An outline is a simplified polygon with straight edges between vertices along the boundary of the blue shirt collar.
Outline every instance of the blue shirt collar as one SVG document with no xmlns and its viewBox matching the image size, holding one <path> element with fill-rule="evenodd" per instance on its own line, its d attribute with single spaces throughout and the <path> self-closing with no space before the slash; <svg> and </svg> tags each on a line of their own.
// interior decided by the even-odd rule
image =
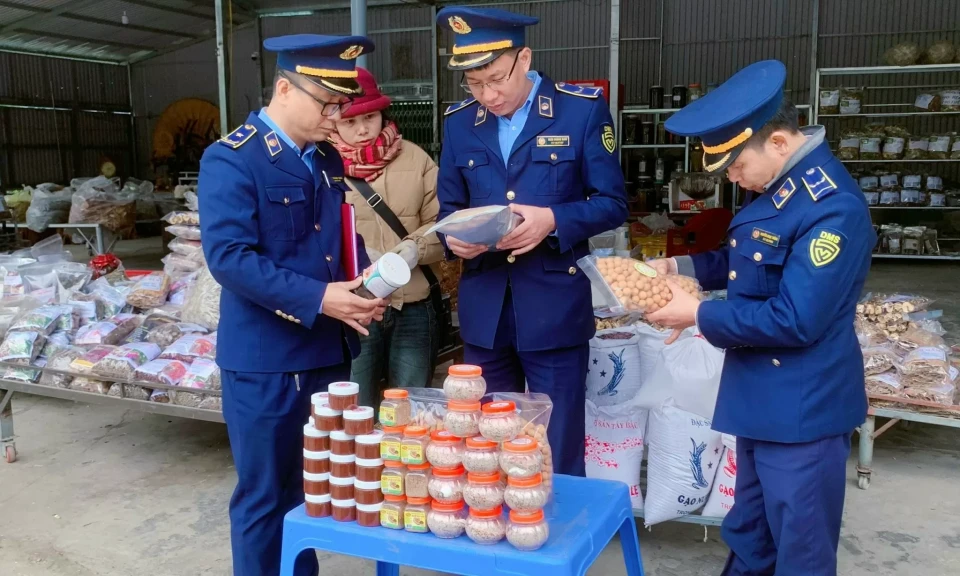
<svg viewBox="0 0 960 576">
<path fill-rule="evenodd" d="M 527 98 L 520 108 L 513 114 L 515 115 L 522 112 L 524 116 L 528 115 L 534 100 L 541 84 L 541 76 L 535 71 L 529 71 L 526 76 L 533 84 L 533 85 Z"/>
<path fill-rule="evenodd" d="M 258 118 L 262 121 L 273 131 L 280 137 L 282 141 L 288 145 L 301 158 L 310 154 L 317 148 L 309 143 L 308 143 L 305 151 L 301 150 L 292 140 L 269 116 L 266 111 L 266 108 L 262 108 L 258 114 Z"/>
</svg>

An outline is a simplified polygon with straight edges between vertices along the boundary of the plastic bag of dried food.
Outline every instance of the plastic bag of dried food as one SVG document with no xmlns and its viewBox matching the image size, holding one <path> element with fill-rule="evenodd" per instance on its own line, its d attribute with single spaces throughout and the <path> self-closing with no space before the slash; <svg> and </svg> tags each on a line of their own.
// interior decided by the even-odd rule
<svg viewBox="0 0 960 576">
<path fill-rule="evenodd" d="M 937 93 L 922 93 L 917 96 L 915 100 L 914 107 L 929 112 L 936 112 L 941 110 L 941 96 Z"/>
<path fill-rule="evenodd" d="M 80 326 L 82 327 L 100 320 L 104 318 L 104 306 L 102 301 L 94 295 L 89 295 L 76 292 L 66 304 L 70 306 L 74 309 L 74 313 L 78 315 L 80 319 Z"/>
<path fill-rule="evenodd" d="M 864 174 L 859 177 L 858 183 L 861 190 L 875 190 L 879 188 L 879 176 L 872 174 Z"/>
<path fill-rule="evenodd" d="M 2 375 L 2 379 L 33 383 L 36 382 L 41 375 L 41 369 L 28 368 L 6 367 Z"/>
<path fill-rule="evenodd" d="M 102 304 L 103 310 L 103 317 L 111 317 L 122 312 L 128 305 L 126 301 L 126 295 L 129 291 L 124 287 L 115 287 L 106 282 L 104 277 L 94 282 L 91 291 L 91 295 L 95 296 Z"/>
<path fill-rule="evenodd" d="M 156 329 L 168 324 L 175 323 L 176 319 L 166 314 L 153 312 L 147 315 L 139 325 L 123 340 L 123 344 L 142 342 L 150 341 L 148 337 L 151 332 Z M 160 345 L 162 349 L 165 346 Z"/>
<path fill-rule="evenodd" d="M 198 271 L 203 265 L 203 263 L 172 252 L 161 259 L 164 264 L 164 272 L 172 278 L 180 278 L 188 274 Z"/>
<path fill-rule="evenodd" d="M 951 406 L 955 404 L 956 388 L 954 384 L 946 381 L 937 386 L 925 386 L 919 387 L 905 386 L 903 393 L 904 397 L 932 402 L 946 406 Z"/>
<path fill-rule="evenodd" d="M 837 151 L 837 157 L 842 160 L 855 160 L 859 159 L 861 134 L 857 133 L 847 133 L 842 136 Z"/>
<path fill-rule="evenodd" d="M 30 293 L 41 290 L 48 289 L 56 289 L 57 285 L 57 276 L 54 269 L 55 265 L 62 262 L 55 263 L 51 262 L 40 262 L 21 267 L 19 271 L 24 284 L 25 292 Z"/>
<path fill-rule="evenodd" d="M 72 203 L 69 215 L 69 223 L 98 223 L 111 232 L 122 234 L 131 234 L 135 228 L 136 218 L 136 196 L 125 192 L 121 192 L 111 183 L 106 183 L 98 177 L 83 184 L 72 197 Z"/>
<path fill-rule="evenodd" d="M 58 298 L 60 303 L 66 303 L 72 298 L 74 294 L 81 291 L 92 278 L 92 272 L 89 267 L 84 264 L 76 262 L 61 262 L 54 265 L 54 271 L 56 282 Z"/>
<path fill-rule="evenodd" d="M 173 386 L 178 384 L 186 374 L 188 369 L 188 365 L 177 360 L 162 359 L 158 358 L 144 364 L 136 369 L 134 375 L 134 379 L 138 381 L 149 382 Z"/>
<path fill-rule="evenodd" d="M 177 322 L 174 318 L 172 322 L 160 325 L 152 329 L 148 334 L 146 340 L 154 343 L 164 349 L 171 345 L 184 335 L 189 334 L 196 334 L 200 335 L 208 333 L 207 329 L 196 324 Z"/>
<path fill-rule="evenodd" d="M 865 375 L 873 375 L 882 373 L 898 366 L 900 358 L 893 347 L 889 345 L 882 345 L 880 346 L 874 346 L 862 349 L 864 369 Z"/>
<path fill-rule="evenodd" d="M 861 111 L 864 89 L 861 87 L 848 87 L 840 89 L 839 114 L 859 114 Z"/>
<path fill-rule="evenodd" d="M 96 345 L 87 350 L 82 356 L 73 361 L 70 365 L 70 371 L 80 375 L 91 375 L 93 366 L 103 358 L 110 354 L 116 347 L 111 345 Z"/>
<path fill-rule="evenodd" d="M 169 242 L 168 247 L 172 253 L 178 254 L 194 261 L 203 262 L 203 254 L 202 245 L 199 241 L 188 240 L 178 237 Z"/>
<path fill-rule="evenodd" d="M 151 272 L 151 273 L 140 277 L 125 299 L 127 303 L 138 308 L 151 308 L 163 305 L 166 300 L 169 291 L 170 277 L 164 272 Z"/>
<path fill-rule="evenodd" d="M 164 403 L 170 403 L 170 396 L 168 391 L 163 389 L 156 389 L 152 391 L 150 396 L 149 401 L 153 402 Z"/>
<path fill-rule="evenodd" d="M 892 395 L 899 395 L 902 390 L 902 385 L 899 373 L 893 370 L 879 374 L 866 376 L 865 381 L 866 391 L 870 394 L 883 395 L 887 396 Z"/>
<path fill-rule="evenodd" d="M 896 341 L 898 347 L 904 350 L 911 351 L 920 348 L 937 348 L 947 351 L 949 348 L 941 335 L 923 328 L 913 322 L 909 322 L 905 330 L 899 333 L 892 339 Z"/>
<path fill-rule="evenodd" d="M 72 363 L 83 356 L 85 352 L 82 348 L 71 346 L 62 349 L 49 357 L 43 374 L 39 383 L 43 385 L 62 388 L 68 388 L 73 380 L 74 376 L 67 374 L 59 374 L 49 371 L 54 370 L 66 372 L 70 372 Z"/>
<path fill-rule="evenodd" d="M 202 400 L 198 408 L 206 410 L 210 410 L 220 412 L 222 411 L 222 398 L 219 396 L 209 396 Z"/>
<path fill-rule="evenodd" d="M 960 111 L 960 90 L 954 89 L 947 90 L 944 90 L 939 93 L 942 100 L 942 111 L 946 111 L 955 112 Z"/>
<path fill-rule="evenodd" d="M 891 66 L 908 66 L 916 64 L 921 54 L 921 49 L 916 43 L 910 42 L 902 42 L 886 50 L 884 54 L 884 62 Z"/>
<path fill-rule="evenodd" d="M 77 333 L 74 344 L 81 345 L 89 345 L 104 344 L 115 345 L 119 343 L 139 325 L 141 317 L 136 315 L 128 314 L 117 314 L 109 319 L 82 327 Z"/>
<path fill-rule="evenodd" d="M 164 359 L 173 359 L 188 363 L 192 362 L 215 348 L 215 342 L 199 334 L 193 333 L 184 335 L 171 345 L 164 349 L 160 357 Z M 205 343 L 200 341 L 205 339 Z"/>
<path fill-rule="evenodd" d="M 155 343 L 139 342 L 118 347 L 95 364 L 92 369 L 93 373 L 102 377 L 128 380 L 133 378 L 136 368 L 141 366 L 154 359 L 160 354 L 160 349 Z"/>
<path fill-rule="evenodd" d="M 951 137 L 949 134 L 942 134 L 938 135 L 932 135 L 929 137 L 928 152 L 928 159 L 947 159 L 950 151 Z"/>
<path fill-rule="evenodd" d="M 48 191 L 38 188 L 33 191 L 31 203 L 26 212 L 26 224 L 29 229 L 38 233 L 42 233 L 52 224 L 67 223 L 71 206 L 73 190 L 69 187 L 58 191 Z"/>
<path fill-rule="evenodd" d="M 122 397 L 128 399 L 142 401 L 149 401 L 153 389 L 148 389 L 138 385 L 116 383 L 109 389 L 108 396 L 115 397 Z"/>
<path fill-rule="evenodd" d="M 44 346 L 40 353 L 40 357 L 51 358 L 59 352 L 63 350 L 72 348 L 72 337 L 70 332 L 58 331 L 53 333 L 48 337 Z"/>
<path fill-rule="evenodd" d="M 902 373 L 906 376 L 916 376 L 920 375 L 925 376 L 935 375 L 942 379 L 948 375 L 950 366 L 948 358 L 947 352 L 941 348 L 935 347 L 920 347 L 910 352 L 903 360 L 901 367 Z"/>
<path fill-rule="evenodd" d="M 56 306 L 47 305 L 25 311 L 15 318 L 9 328 L 10 331 L 36 331 L 46 336 L 56 330 L 60 317 L 63 312 L 63 308 Z"/>
<path fill-rule="evenodd" d="M 221 287 L 210 273 L 205 265 L 199 272 L 196 282 L 188 291 L 184 303 L 181 318 L 184 322 L 197 324 L 211 330 L 216 330 L 219 322 L 220 314 L 220 305 Z"/>
<path fill-rule="evenodd" d="M 950 41 L 942 40 L 930 45 L 923 53 L 921 57 L 921 63 L 928 64 L 947 64 L 952 62 L 956 53 L 956 49 Z"/>
<path fill-rule="evenodd" d="M 169 304 L 181 307 L 185 305 L 187 297 L 199 277 L 200 271 L 197 271 L 172 280 L 168 301 Z"/>
<path fill-rule="evenodd" d="M 35 258 L 27 258 L 10 255 L 0 255 L 0 274 L 3 280 L 2 295 L 4 297 L 21 295 L 25 293 L 23 282 L 19 271 L 21 267 L 27 266 L 36 262 Z"/>
<path fill-rule="evenodd" d="M 821 89 L 819 93 L 819 114 L 839 114 L 840 90 L 835 88 L 828 88 L 826 89 Z"/>
<path fill-rule="evenodd" d="M 880 187 L 884 189 L 891 189 L 896 188 L 899 184 L 899 173 L 893 172 L 881 171 L 878 175 Z"/>
<path fill-rule="evenodd" d="M 699 285 L 694 278 L 677 275 L 659 275 L 655 270 L 645 263 L 629 258 L 616 257 L 600 258 L 590 255 L 576 261 L 598 293 L 603 307 L 617 314 L 636 311 L 645 314 L 658 310 L 667 304 L 674 297 L 667 283 L 668 279 L 677 284 L 686 292 L 699 298 L 701 294 Z"/>
<path fill-rule="evenodd" d="M 36 332 L 8 332 L 0 347 L 0 361 L 17 364 L 28 365 L 34 362 L 39 355 L 45 343 L 44 336 Z"/>
<path fill-rule="evenodd" d="M 923 246 L 923 253 L 927 255 L 939 256 L 941 253 L 938 240 L 938 234 L 936 229 L 928 229 L 924 231 L 922 238 Z M 935 194 L 931 194 L 931 200 L 934 195 Z M 930 205 L 934 205 L 932 201 Z"/>
<path fill-rule="evenodd" d="M 906 141 L 905 137 L 893 136 L 888 136 L 883 140 L 882 154 L 882 158 L 886 160 L 897 160 L 903 158 Z"/>
<path fill-rule="evenodd" d="M 165 215 L 162 220 L 172 225 L 200 226 L 200 219 L 199 212 L 195 211 L 174 211 Z"/>
<path fill-rule="evenodd" d="M 199 226 L 172 225 L 165 228 L 167 232 L 174 236 L 189 240 L 200 241 L 201 239 L 201 230 Z"/>
<path fill-rule="evenodd" d="M 861 160 L 880 160 L 882 157 L 881 151 L 883 138 L 879 136 L 866 135 L 860 138 L 860 146 L 859 155 Z"/>
<path fill-rule="evenodd" d="M 90 377 L 76 377 L 70 385 L 70 389 L 74 390 L 103 395 L 108 395 L 113 386 L 113 382 L 106 382 Z"/>
<path fill-rule="evenodd" d="M 493 205 L 456 211 L 435 224 L 425 233 L 429 234 L 435 232 L 453 237 L 464 242 L 483 245 L 494 251 L 497 242 L 512 231 L 523 220 L 520 216 L 512 212 L 508 206 Z"/>
<path fill-rule="evenodd" d="M 926 159 L 929 145 L 929 139 L 925 136 L 911 136 L 908 140 L 906 149 L 904 153 L 904 159 Z"/>
<path fill-rule="evenodd" d="M 220 369 L 214 362 L 198 358 L 190 367 L 178 386 L 179 388 L 199 390 L 219 390 L 221 386 L 220 381 Z M 201 394 L 179 390 L 174 391 L 173 404 L 197 408 L 206 396 Z"/>
</svg>

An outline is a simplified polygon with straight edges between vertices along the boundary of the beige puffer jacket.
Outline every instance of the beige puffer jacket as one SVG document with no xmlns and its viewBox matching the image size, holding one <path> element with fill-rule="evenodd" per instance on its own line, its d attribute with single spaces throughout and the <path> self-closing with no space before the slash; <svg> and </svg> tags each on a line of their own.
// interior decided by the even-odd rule
<svg viewBox="0 0 960 576">
<path fill-rule="evenodd" d="M 440 275 L 439 266 L 434 265 L 443 259 L 444 253 L 436 234 L 424 235 L 425 231 L 436 222 L 439 208 L 436 192 L 438 167 L 427 153 L 411 142 L 404 141 L 399 155 L 390 163 L 376 180 L 368 183 L 397 216 L 409 233 L 406 238 L 398 237 L 370 206 L 348 179 L 349 190 L 345 200 L 355 206 L 358 231 L 362 237 L 367 248 L 382 253 L 389 252 L 405 238 L 413 239 L 418 244 L 420 265 L 430 265 L 436 275 Z M 429 284 L 419 267 L 413 270 L 410 282 L 391 296 L 391 306 L 399 310 L 406 303 L 412 303 L 427 299 L 429 295 Z"/>
</svg>

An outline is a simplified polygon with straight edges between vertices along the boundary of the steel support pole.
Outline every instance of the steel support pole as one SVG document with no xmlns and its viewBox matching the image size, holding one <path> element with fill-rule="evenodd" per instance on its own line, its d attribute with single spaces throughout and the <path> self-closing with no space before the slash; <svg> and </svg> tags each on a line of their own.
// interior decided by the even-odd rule
<svg viewBox="0 0 960 576">
<path fill-rule="evenodd" d="M 434 149 L 430 151 L 436 161 L 439 163 L 440 146 L 440 123 L 441 119 L 440 114 L 440 93 L 438 43 L 438 28 L 435 23 L 436 21 L 437 7 L 434 3 L 431 7 L 431 74 L 433 83 L 432 106 L 432 116 L 433 138 L 432 142 Z"/>
<path fill-rule="evenodd" d="M 220 117 L 220 127 L 221 135 L 225 135 L 229 133 L 230 129 L 230 114 L 229 91 L 228 79 L 226 67 L 227 58 L 224 37 L 223 0 L 215 0 L 215 13 L 217 64 L 218 86 L 218 94 Z"/>
<path fill-rule="evenodd" d="M 359 36 L 367 36 L 367 0 L 351 0 L 350 4 L 351 20 L 351 34 Z M 364 53 L 357 58 L 357 65 L 361 67 L 367 68 L 367 57 Z"/>
<path fill-rule="evenodd" d="M 618 133 L 622 129 L 619 125 L 619 66 L 620 40 L 620 0 L 611 0 L 609 56 L 609 72 L 608 74 L 610 83 L 609 106 L 611 116 L 618 125 L 614 128 Z"/>
</svg>

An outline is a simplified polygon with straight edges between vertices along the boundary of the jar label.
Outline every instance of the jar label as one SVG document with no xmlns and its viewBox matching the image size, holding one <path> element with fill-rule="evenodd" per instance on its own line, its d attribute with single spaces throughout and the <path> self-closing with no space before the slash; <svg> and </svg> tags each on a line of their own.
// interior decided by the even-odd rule
<svg viewBox="0 0 960 576">
<path fill-rule="evenodd" d="M 398 511 L 396 510 L 381 508 L 380 515 L 380 522 L 382 527 L 394 529 L 398 529 L 402 528 Z"/>
<path fill-rule="evenodd" d="M 403 481 L 402 477 L 392 475 L 388 476 L 384 475 L 381 478 L 381 490 L 384 495 L 404 496 Z"/>
<path fill-rule="evenodd" d="M 383 440 L 380 445 L 381 458 L 386 460 L 401 461 L 401 446 L 399 440 Z"/>
<path fill-rule="evenodd" d="M 379 413 L 379 419 L 381 424 L 385 426 L 396 426 L 396 411 L 395 407 L 387 406 L 381 406 Z"/>
<path fill-rule="evenodd" d="M 404 510 L 404 524 L 407 529 L 413 531 L 424 532 L 427 530 L 426 521 L 426 515 L 424 511 L 420 510 Z"/>
<path fill-rule="evenodd" d="M 406 464 L 424 464 L 424 459 L 423 448 L 419 445 L 401 445 L 401 461 Z"/>
</svg>

